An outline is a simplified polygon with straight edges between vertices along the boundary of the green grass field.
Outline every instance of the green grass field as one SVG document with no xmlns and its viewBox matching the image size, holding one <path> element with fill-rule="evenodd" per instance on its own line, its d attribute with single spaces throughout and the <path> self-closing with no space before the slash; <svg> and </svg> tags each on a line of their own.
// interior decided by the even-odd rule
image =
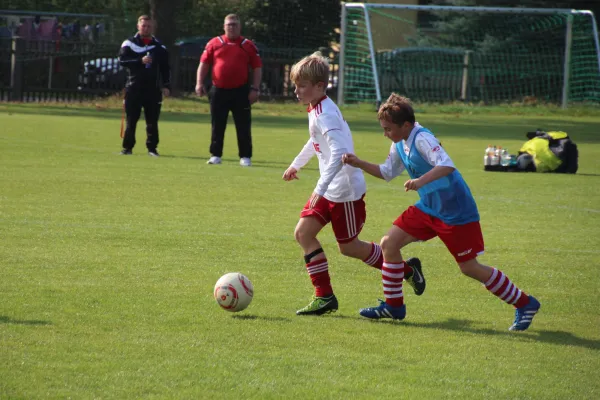
<svg viewBox="0 0 600 400">
<path fill-rule="evenodd" d="M 120 149 L 118 101 L 77 106 L 0 104 L 0 399 L 71 398 L 75 399 L 240 398 L 345 399 L 349 398 L 464 399 L 600 399 L 600 248 L 600 117 L 595 109 L 486 108 L 419 106 L 418 120 L 437 134 L 471 187 L 479 206 L 487 250 L 481 261 L 502 269 L 520 288 L 535 295 L 543 305 L 530 330 L 521 333 L 507 332 L 514 317 L 513 309 L 488 293 L 481 285 L 461 275 L 450 254 L 438 239 L 406 247 L 405 257 L 421 257 L 429 288 L 418 298 L 407 289 L 407 318 L 401 322 L 376 322 L 360 319 L 358 308 L 375 305 L 382 294 L 379 272 L 338 254 L 330 227 L 321 234 L 340 308 L 336 314 L 319 317 L 296 317 L 295 310 L 307 304 L 313 291 L 292 233 L 301 209 L 319 177 L 315 159 L 300 174 L 300 181 L 282 182 L 281 175 L 307 139 L 306 113 L 301 105 L 260 105 L 254 110 L 254 167 L 239 167 L 233 123 L 227 131 L 223 166 L 206 166 L 211 124 L 205 102 L 169 100 L 161 119 L 161 158 L 148 157 L 144 150 L 144 128 L 140 122 L 134 156 L 116 156 Z M 525 139 L 525 132 L 538 128 L 567 130 L 580 148 L 578 175 L 484 173 L 483 151 L 490 142 L 516 152 Z M 416 201 L 416 194 L 403 192 L 404 176 L 389 183 L 367 177 L 367 222 L 361 238 L 378 241 L 401 211 Z M 374 162 L 384 161 L 390 144 L 381 134 L 374 111 L 362 107 L 343 109 L 353 131 L 358 156 Z M 241 271 L 255 284 L 255 298 L 248 309 L 236 316 L 219 309 L 212 297 L 213 285 L 223 273 Z"/>
</svg>

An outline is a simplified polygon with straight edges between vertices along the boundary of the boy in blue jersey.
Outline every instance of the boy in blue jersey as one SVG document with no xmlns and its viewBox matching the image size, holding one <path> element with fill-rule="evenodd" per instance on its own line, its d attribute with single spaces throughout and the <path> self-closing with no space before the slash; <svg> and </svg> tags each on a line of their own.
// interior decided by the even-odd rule
<svg viewBox="0 0 600 400">
<path fill-rule="evenodd" d="M 400 250 L 409 243 L 428 240 L 438 236 L 455 258 L 462 273 L 484 284 L 487 290 L 516 308 L 516 318 L 509 330 L 520 331 L 528 329 L 541 304 L 533 297 L 523 292 L 500 270 L 479 263 L 477 256 L 484 253 L 484 244 L 477 207 L 469 188 L 440 143 L 431 132 L 417 123 L 409 99 L 393 93 L 379 109 L 378 116 L 385 136 L 393 142 L 386 162 L 380 166 L 360 159 L 355 154 L 344 154 L 343 162 L 363 170 L 373 176 L 390 181 L 406 169 L 410 177 L 404 184 L 405 191 L 416 190 L 421 199 L 402 213 L 380 243 L 384 258 L 382 277 L 385 300 L 378 306 L 359 310 L 362 316 L 372 319 L 390 318 L 402 320 L 407 314 L 403 299 L 402 283 L 406 266 Z"/>
</svg>

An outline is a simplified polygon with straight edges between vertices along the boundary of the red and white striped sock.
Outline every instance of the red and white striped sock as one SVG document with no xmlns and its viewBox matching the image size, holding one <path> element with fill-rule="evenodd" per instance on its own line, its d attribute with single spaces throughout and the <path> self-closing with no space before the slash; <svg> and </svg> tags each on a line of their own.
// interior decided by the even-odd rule
<svg viewBox="0 0 600 400">
<path fill-rule="evenodd" d="M 382 269 L 383 261 L 383 257 L 382 253 L 381 248 L 378 244 L 372 243 L 371 242 L 372 248 L 371 246 L 371 251 L 368 257 L 362 261 L 368 265 L 371 266 L 380 270 Z"/>
<path fill-rule="evenodd" d="M 328 271 L 328 262 L 326 258 L 318 260 L 305 264 L 310 277 L 313 285 L 315 288 L 315 295 L 318 297 L 328 297 L 332 295 L 333 291 L 332 287 L 330 283 L 330 277 Z"/>
<path fill-rule="evenodd" d="M 403 305 L 403 288 L 404 268 L 405 264 L 404 262 L 398 263 L 389 263 L 384 261 L 382 268 L 382 278 L 385 301 L 388 305 L 395 307 L 399 307 Z"/>
<path fill-rule="evenodd" d="M 485 284 L 486 289 L 505 302 L 512 305 L 516 308 L 522 307 L 528 304 L 529 298 L 527 294 L 523 292 L 515 285 L 512 282 L 503 272 L 493 267 L 493 272 L 489 280 Z"/>
</svg>

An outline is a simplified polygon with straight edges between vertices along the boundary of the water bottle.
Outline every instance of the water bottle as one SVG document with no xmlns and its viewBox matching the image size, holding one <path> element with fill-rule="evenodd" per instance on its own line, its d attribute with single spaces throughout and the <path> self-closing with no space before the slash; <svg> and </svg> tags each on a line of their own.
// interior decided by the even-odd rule
<svg viewBox="0 0 600 400">
<path fill-rule="evenodd" d="M 147 63 L 146 65 L 145 63 L 145 68 L 149 69 L 150 67 L 151 69 L 151 63 Z M 150 54 L 151 53 L 147 52 L 146 56 L 150 56 Z"/>
<path fill-rule="evenodd" d="M 500 165 L 500 153 L 501 147 L 499 147 L 493 146 L 491 154 L 491 166 L 496 166 Z"/>
<path fill-rule="evenodd" d="M 493 149 L 491 144 L 485 149 L 484 160 L 484 166 L 490 166 L 491 164 L 492 153 Z"/>
<path fill-rule="evenodd" d="M 501 161 L 501 166 L 506 167 L 508 167 L 509 166 L 511 161 L 511 157 L 507 149 L 506 148 L 501 150 L 501 156 L 500 163 Z"/>
</svg>

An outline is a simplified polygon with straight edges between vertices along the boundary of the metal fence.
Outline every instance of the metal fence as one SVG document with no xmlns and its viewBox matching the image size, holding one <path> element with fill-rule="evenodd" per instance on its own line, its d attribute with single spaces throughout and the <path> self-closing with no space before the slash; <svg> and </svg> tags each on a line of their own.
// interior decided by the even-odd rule
<svg viewBox="0 0 600 400">
<path fill-rule="evenodd" d="M 0 38 L 0 101 L 22 101 L 26 102 L 45 101 L 76 101 L 114 94 L 123 90 L 127 73 L 118 63 L 117 56 L 120 44 L 97 44 L 86 42 L 41 40 L 14 38 Z M 261 100 L 282 100 L 294 98 L 293 86 L 289 78 L 290 67 L 302 57 L 317 49 L 274 49 L 262 48 L 261 53 L 263 64 L 263 77 L 261 87 Z M 194 92 L 200 54 L 204 46 L 196 42 L 194 46 L 177 45 L 172 51 L 172 82 L 176 93 Z M 337 64 L 332 63 L 332 76 L 329 87 L 334 90 L 337 73 Z"/>
</svg>

